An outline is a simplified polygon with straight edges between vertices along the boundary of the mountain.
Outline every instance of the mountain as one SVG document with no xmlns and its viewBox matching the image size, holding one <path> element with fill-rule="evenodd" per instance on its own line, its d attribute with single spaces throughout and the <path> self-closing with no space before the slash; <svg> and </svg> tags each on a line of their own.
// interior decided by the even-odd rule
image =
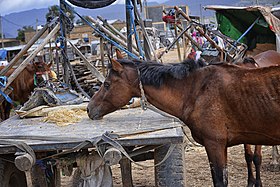
<svg viewBox="0 0 280 187">
<path fill-rule="evenodd" d="M 24 26 L 28 26 L 30 25 L 36 28 L 36 21 L 38 25 L 39 24 L 45 24 L 45 16 L 48 11 L 47 7 L 42 9 L 33 9 L 31 10 L 14 13 L 9 14 L 5 16 L 4 15 L 2 20 L 3 24 L 3 32 L 6 38 L 16 37 L 17 35 L 17 30 L 22 28 Z M 35 20 L 38 19 L 37 21 Z"/>
<path fill-rule="evenodd" d="M 10 14 L 3 16 L 3 32 L 6 38 L 11 38 L 17 36 L 17 30 L 22 28 L 24 26 L 28 26 L 30 25 L 36 28 L 36 25 L 46 24 L 45 16 L 48 11 L 48 7 L 40 9 L 34 9 Z M 214 5 L 212 4 L 221 5 L 231 5 L 235 6 L 239 5 L 246 6 L 254 4 L 255 0 L 210 0 L 212 1 L 200 0 L 160 0 L 156 1 L 158 2 L 148 1 L 148 6 L 158 5 L 159 3 L 172 6 L 177 5 L 188 5 L 190 10 L 190 14 L 193 15 L 212 16 L 215 12 L 208 10 L 204 10 L 202 7 L 206 5 Z M 125 5 L 121 4 L 116 4 L 106 7 L 98 9 L 87 9 L 76 7 L 75 10 L 81 15 L 89 15 L 93 17 L 100 15 L 104 18 L 109 19 L 107 20 L 114 19 L 118 19 L 125 20 Z M 268 3 L 274 5 L 278 2 L 279 5 L 279 0 L 258 0 L 259 4 L 266 4 Z"/>
</svg>

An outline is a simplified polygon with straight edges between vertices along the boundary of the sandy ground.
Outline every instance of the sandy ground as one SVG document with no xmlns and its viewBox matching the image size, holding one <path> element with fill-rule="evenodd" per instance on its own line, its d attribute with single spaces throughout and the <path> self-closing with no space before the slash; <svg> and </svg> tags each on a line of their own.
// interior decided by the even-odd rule
<svg viewBox="0 0 280 187">
<path fill-rule="evenodd" d="M 212 181 L 208 160 L 204 147 L 197 145 L 192 139 L 190 132 L 187 127 L 185 130 L 187 136 L 187 140 L 185 150 L 185 154 L 187 187 L 204 187 L 213 186 Z M 228 181 L 230 187 L 239 187 L 246 186 L 247 182 L 247 173 L 246 162 L 245 162 L 243 145 L 239 145 L 229 148 L 228 149 Z M 262 151 L 262 157 L 263 155 L 262 164 L 261 175 L 264 187 L 273 187 L 280 186 L 280 165 L 275 166 L 271 165 L 272 155 L 271 157 L 272 147 L 270 146 L 263 146 Z M 134 187 L 154 187 L 155 185 L 154 168 L 144 168 L 136 165 L 132 163 L 132 169 L 133 181 Z M 121 176 L 120 165 L 118 164 L 111 167 L 112 171 L 114 187 L 122 187 L 122 180 Z M 72 187 L 72 177 L 62 176 L 62 187 Z M 147 165 L 153 165 L 153 160 L 149 160 L 147 161 L 141 163 Z"/>
<path fill-rule="evenodd" d="M 190 143 L 189 143 L 185 150 L 186 152 L 185 158 L 186 164 L 186 171 L 187 187 L 202 187 L 213 186 L 207 156 L 205 151 L 203 147 L 198 147 Z M 229 186 L 235 187 L 239 187 L 246 186 L 247 182 L 247 174 L 246 163 L 244 157 L 244 152 L 243 145 L 239 145 L 228 149 L 228 170 Z M 262 150 L 263 156 L 263 162 L 262 166 L 261 175 L 264 187 L 273 187 L 280 186 L 280 175 L 279 166 L 275 167 L 275 168 L 270 164 L 271 160 L 271 146 L 264 146 Z M 155 187 L 154 173 L 154 169 L 150 168 L 146 169 L 132 164 L 133 183 L 135 187 Z M 122 187 L 120 168 L 119 164 L 112 166 L 113 179 L 114 187 Z M 71 186 L 71 177 L 62 177 L 62 187 L 67 187 Z M 153 160 L 149 160 L 142 163 L 149 165 L 153 164 Z"/>
</svg>

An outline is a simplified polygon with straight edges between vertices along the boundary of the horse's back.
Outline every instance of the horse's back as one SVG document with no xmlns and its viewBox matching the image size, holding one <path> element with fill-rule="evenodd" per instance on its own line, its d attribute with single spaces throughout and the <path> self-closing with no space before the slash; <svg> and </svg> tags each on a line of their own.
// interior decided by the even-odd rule
<svg viewBox="0 0 280 187">
<path fill-rule="evenodd" d="M 223 93 L 220 97 L 225 97 L 226 102 L 228 106 L 229 112 L 237 120 L 241 122 L 250 126 L 258 124 L 262 127 L 259 129 L 264 128 L 273 130 L 280 122 L 280 66 L 273 66 L 257 69 L 248 69 L 240 68 L 236 67 L 235 70 L 230 73 L 231 81 L 228 81 Z"/>
<path fill-rule="evenodd" d="M 272 137 L 280 137 L 280 127 L 279 129 L 280 120 L 280 66 L 274 66 L 256 69 L 251 69 L 243 68 L 233 65 L 223 64 L 205 68 L 205 72 L 201 71 L 203 77 L 203 73 L 208 80 L 207 85 L 211 85 L 207 87 L 207 92 L 199 92 L 203 95 L 198 95 L 198 102 L 196 102 L 196 108 L 199 108 L 200 114 L 195 114 L 197 120 L 202 121 L 202 120 L 207 112 L 211 112 L 213 118 L 208 118 L 203 121 L 213 128 L 213 129 L 220 125 L 221 129 L 220 132 L 227 132 L 228 144 L 230 146 L 242 143 L 265 145 L 271 145 L 280 144 L 280 140 L 274 140 L 269 138 L 268 135 Z M 258 137 L 258 142 L 256 143 L 255 135 Z"/>
<path fill-rule="evenodd" d="M 259 67 L 265 67 L 273 65 L 280 64 L 280 53 L 279 53 L 276 51 L 272 50 L 268 50 L 268 51 L 263 52 L 253 57 L 256 62 L 258 63 Z"/>
</svg>

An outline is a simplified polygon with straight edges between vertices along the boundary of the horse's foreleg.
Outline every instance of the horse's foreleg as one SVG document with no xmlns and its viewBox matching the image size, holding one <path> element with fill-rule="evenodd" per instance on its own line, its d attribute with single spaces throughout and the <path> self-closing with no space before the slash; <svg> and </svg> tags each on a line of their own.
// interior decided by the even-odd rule
<svg viewBox="0 0 280 187">
<path fill-rule="evenodd" d="M 208 157 L 211 171 L 213 182 L 215 187 L 225 187 L 228 185 L 228 181 L 227 162 L 227 149 L 225 145 L 217 144 L 217 142 L 213 143 L 212 144 L 209 140 L 205 145 L 205 147 Z"/>
<path fill-rule="evenodd" d="M 261 145 L 256 145 L 255 148 L 253 161 L 256 169 L 256 182 L 255 187 L 262 187 L 262 184 L 260 176 L 260 172 L 262 160 L 261 147 Z"/>
<path fill-rule="evenodd" d="M 3 102 L 4 108 L 4 120 L 8 119 L 10 116 L 10 112 L 12 107 L 10 103 L 6 101 Z"/>
<path fill-rule="evenodd" d="M 253 174 L 252 161 L 253 163 L 253 155 L 254 157 L 252 150 L 251 151 L 251 146 L 248 144 L 244 144 L 245 156 L 245 158 L 247 166 L 248 174 L 247 187 L 253 187 L 256 181 Z"/>
</svg>

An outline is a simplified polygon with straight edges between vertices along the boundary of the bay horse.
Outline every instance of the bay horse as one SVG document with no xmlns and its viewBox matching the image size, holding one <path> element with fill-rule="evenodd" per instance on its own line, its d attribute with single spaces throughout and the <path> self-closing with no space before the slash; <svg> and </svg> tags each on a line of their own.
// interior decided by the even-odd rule
<svg viewBox="0 0 280 187">
<path fill-rule="evenodd" d="M 255 148 L 254 153 L 252 152 L 251 147 L 249 144 L 244 144 L 245 154 L 245 159 L 247 164 L 248 174 L 248 187 L 253 187 L 254 185 L 257 187 L 261 187 L 262 185 L 261 179 L 260 177 L 260 173 L 262 158 L 261 149 L 261 145 L 256 145 Z M 250 68 L 258 68 L 271 66 L 280 64 L 280 54 L 276 51 L 272 50 L 268 50 L 252 57 L 247 57 L 241 62 L 236 63 L 236 65 L 243 67 Z M 277 146 L 273 147 L 272 156 L 273 160 L 272 163 L 277 163 L 277 160 L 275 155 L 277 154 Z M 256 178 L 254 178 L 252 164 L 253 161 L 256 169 Z"/>
<path fill-rule="evenodd" d="M 273 66 L 269 67 L 252 69 L 239 67 L 235 65 L 225 64 L 213 65 L 199 68 L 193 60 L 189 60 L 182 63 L 171 65 L 167 65 L 135 60 L 121 60 L 113 60 L 108 75 L 100 89 L 91 99 L 87 107 L 88 117 L 94 120 L 100 119 L 105 115 L 115 111 L 125 105 L 133 97 L 141 97 L 140 83 L 140 79 L 143 86 L 145 96 L 149 102 L 158 108 L 178 118 L 188 126 L 191 131 L 194 140 L 204 146 L 208 156 L 214 187 L 228 186 L 227 165 L 227 147 L 241 144 L 264 145 L 280 145 L 280 128 L 276 128 L 280 125 L 280 66 Z"/>
<path fill-rule="evenodd" d="M 26 67 L 10 85 L 13 90 L 10 96 L 12 100 L 22 105 L 29 99 L 29 97 L 34 89 L 41 81 L 40 79 L 49 73 L 51 68 L 52 63 L 48 64 L 44 62 L 42 57 L 36 57 L 36 59 L 32 62 L 26 66 Z M 12 106 L 9 102 L 5 101 L 3 101 L 0 106 L 1 111 L 0 111 L 2 120 L 8 119 L 10 115 L 10 111 L 12 107 Z M 14 72 L 15 68 L 13 68 L 7 72 L 5 76 L 9 76 Z M 5 67 L 4 66 L 0 66 L 0 70 L 1 70 Z"/>
</svg>

